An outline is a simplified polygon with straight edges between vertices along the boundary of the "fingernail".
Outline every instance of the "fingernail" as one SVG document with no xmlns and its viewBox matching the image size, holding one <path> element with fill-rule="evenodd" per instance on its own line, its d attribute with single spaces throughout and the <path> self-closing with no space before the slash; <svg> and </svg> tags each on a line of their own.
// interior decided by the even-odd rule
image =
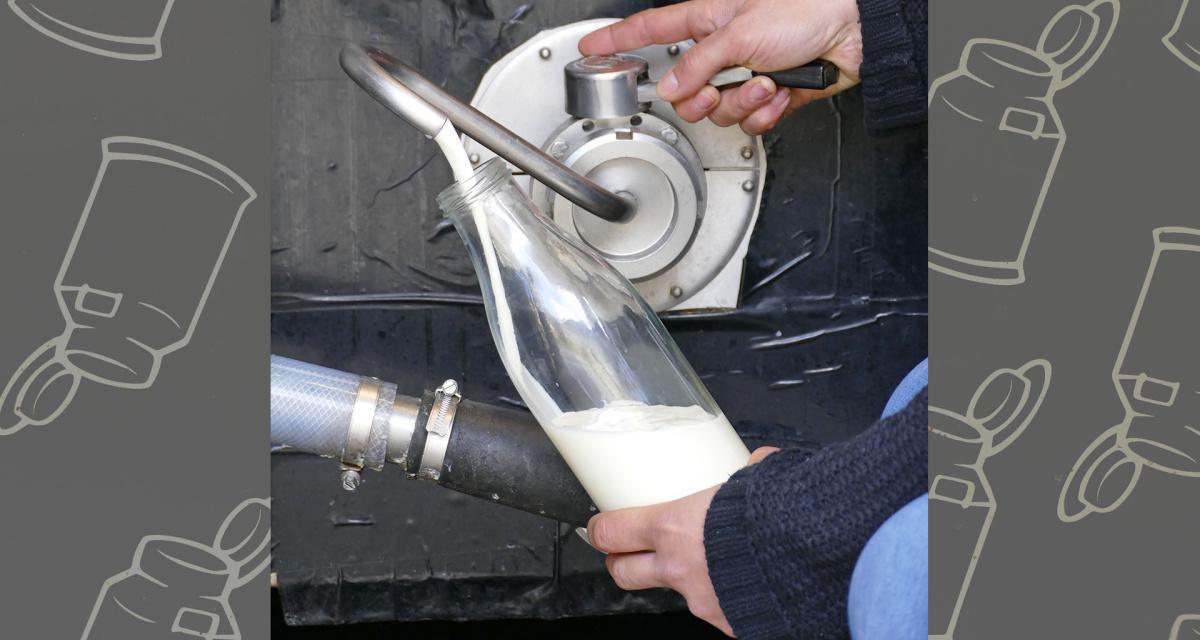
<svg viewBox="0 0 1200 640">
<path fill-rule="evenodd" d="M 701 110 L 707 110 L 713 106 L 716 101 L 709 91 L 703 90 L 697 94 L 693 100 L 694 105 Z"/>
<path fill-rule="evenodd" d="M 672 71 L 662 78 L 658 84 L 658 94 L 665 99 L 669 99 L 672 94 L 677 90 L 679 85 L 678 80 L 674 72 Z"/>
<path fill-rule="evenodd" d="M 760 82 L 755 82 L 751 89 L 750 98 L 757 103 L 765 101 L 772 95 L 772 89 L 767 86 L 766 82 Z"/>
<path fill-rule="evenodd" d="M 777 91 L 771 103 L 773 107 L 785 106 L 790 99 L 790 91 L 785 88 Z"/>
</svg>

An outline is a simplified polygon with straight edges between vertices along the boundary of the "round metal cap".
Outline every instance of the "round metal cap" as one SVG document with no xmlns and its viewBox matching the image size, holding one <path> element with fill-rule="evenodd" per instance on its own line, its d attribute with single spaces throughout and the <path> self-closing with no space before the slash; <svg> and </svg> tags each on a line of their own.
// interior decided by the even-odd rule
<svg viewBox="0 0 1200 640">
<path fill-rule="evenodd" d="M 568 63 L 564 69 L 566 93 L 566 112 L 578 118 L 591 118 L 600 119 L 626 117 L 637 113 L 642 110 L 637 98 L 637 84 L 648 77 L 648 62 L 638 56 L 626 55 L 605 56 L 587 56 Z"/>
</svg>

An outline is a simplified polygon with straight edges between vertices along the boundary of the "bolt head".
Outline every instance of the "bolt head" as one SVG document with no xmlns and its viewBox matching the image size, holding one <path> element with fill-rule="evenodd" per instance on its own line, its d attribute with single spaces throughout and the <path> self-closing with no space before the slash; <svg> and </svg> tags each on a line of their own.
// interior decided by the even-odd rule
<svg viewBox="0 0 1200 640">
<path fill-rule="evenodd" d="M 551 145 L 550 152 L 553 157 L 560 159 L 565 156 L 568 146 L 566 142 L 561 140 L 557 140 Z"/>
<path fill-rule="evenodd" d="M 749 146 L 745 146 L 741 148 L 740 154 L 743 159 L 751 159 L 753 156 L 753 149 Z"/>
<path fill-rule="evenodd" d="M 673 286 L 670 290 L 670 295 L 673 297 L 678 298 L 682 296 L 683 294 L 681 287 L 677 286 Z"/>
<path fill-rule="evenodd" d="M 754 190 L 755 185 L 752 180 L 747 180 L 742 183 L 741 187 L 742 187 L 743 191 L 750 192 Z"/>
<path fill-rule="evenodd" d="M 677 44 L 673 44 L 668 46 L 667 51 L 670 56 L 677 56 L 680 52 L 680 48 Z"/>
<path fill-rule="evenodd" d="M 343 489 L 347 491 L 354 491 L 361 485 L 362 481 L 361 475 L 358 471 L 350 469 L 342 470 L 341 479 Z"/>
<path fill-rule="evenodd" d="M 660 132 L 664 140 L 670 144 L 675 145 L 678 141 L 679 138 L 676 130 L 670 127 L 666 127 Z"/>
<path fill-rule="evenodd" d="M 550 59 L 552 52 L 548 47 L 544 47 L 539 50 L 539 57 L 544 60 Z"/>
</svg>

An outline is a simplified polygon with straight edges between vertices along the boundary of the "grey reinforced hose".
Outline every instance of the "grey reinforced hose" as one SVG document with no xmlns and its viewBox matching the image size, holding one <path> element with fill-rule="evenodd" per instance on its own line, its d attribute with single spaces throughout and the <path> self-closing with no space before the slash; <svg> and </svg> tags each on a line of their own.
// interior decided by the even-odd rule
<svg viewBox="0 0 1200 640">
<path fill-rule="evenodd" d="M 271 356 L 271 443 L 330 458 L 375 470 L 381 469 L 388 458 L 391 431 L 404 432 L 401 424 L 392 430 L 394 422 L 405 422 L 410 435 L 415 421 L 416 399 L 396 395 L 396 386 L 379 380 L 278 356 Z M 398 453 L 402 457 L 407 451 L 407 439 Z"/>
</svg>

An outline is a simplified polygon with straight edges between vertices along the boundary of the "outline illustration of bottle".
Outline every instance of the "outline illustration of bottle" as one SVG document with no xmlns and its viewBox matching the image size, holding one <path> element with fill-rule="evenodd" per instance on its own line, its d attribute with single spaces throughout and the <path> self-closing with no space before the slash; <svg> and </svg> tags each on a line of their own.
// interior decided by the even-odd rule
<svg viewBox="0 0 1200 640">
<path fill-rule="evenodd" d="M 1145 467 L 1185 477 L 1200 477 L 1200 341 L 1196 337 L 1196 317 L 1178 311 L 1180 296 L 1195 295 L 1200 271 L 1200 229 L 1165 227 L 1155 229 L 1153 255 L 1113 370 L 1113 381 L 1126 413 L 1123 421 L 1099 435 L 1076 461 L 1059 495 L 1058 518 L 1064 522 L 1075 522 L 1094 512 L 1107 513 L 1119 507 L 1130 495 Z"/>
<path fill-rule="evenodd" d="M 999 285 L 1016 285 L 1025 281 L 1025 257 L 1067 136 L 1054 101 L 1057 92 L 1078 80 L 1095 63 L 1108 44 L 1119 18 L 1118 0 L 1098 0 L 1086 6 L 1072 4 L 1058 12 L 1045 27 L 1035 49 L 1002 40 L 982 38 L 970 40 L 962 52 L 958 69 L 933 81 L 929 97 L 931 150 L 930 170 L 938 176 L 937 188 L 930 190 L 930 223 L 929 269 L 972 282 Z"/>
<path fill-rule="evenodd" d="M 162 56 L 161 39 L 169 14 L 176 0 L 9 0 L 8 5 L 15 14 L 43 35 L 74 48 L 105 57 L 136 61 L 156 60 Z M 126 33 L 111 33 L 112 29 L 130 30 Z"/>
<path fill-rule="evenodd" d="M 1182 0 L 1178 15 L 1171 29 L 1162 39 L 1164 46 L 1180 60 L 1196 71 L 1200 71 L 1200 2 L 1193 3 L 1189 0 Z"/>
<path fill-rule="evenodd" d="M 1000 369 L 989 375 L 977 388 L 965 414 L 930 405 L 929 472 L 929 530 L 951 534 L 938 540 L 938 553 L 931 553 L 929 559 L 930 600 L 929 605 L 929 639 L 952 639 L 979 559 L 998 506 L 983 464 L 1012 444 L 1032 422 L 1049 388 L 1052 367 L 1048 361 L 1039 359 L 1028 362 L 1018 369 Z M 942 599 L 934 596 L 954 592 L 955 599 Z"/>
<path fill-rule="evenodd" d="M 104 582 L 82 635 L 82 640 L 125 640 L 150 637 L 187 637 L 208 640 L 240 640 L 241 633 L 230 604 L 232 593 L 262 573 L 270 565 L 270 520 L 269 501 L 253 497 L 240 503 L 223 521 L 212 543 L 203 543 L 175 536 L 149 535 L 142 538 L 136 549 L 130 569 L 113 576 Z"/>
<path fill-rule="evenodd" d="M 188 345 L 245 209 L 256 197 L 255 190 L 227 167 L 187 149 L 159 141 L 130 137 L 104 138 L 100 168 L 53 287 L 66 326 L 62 333 L 41 345 L 18 368 L 0 394 L 0 436 L 14 433 L 28 425 L 45 425 L 57 418 L 72 400 L 81 378 L 117 388 L 140 389 L 153 385 L 165 355 Z"/>
</svg>

